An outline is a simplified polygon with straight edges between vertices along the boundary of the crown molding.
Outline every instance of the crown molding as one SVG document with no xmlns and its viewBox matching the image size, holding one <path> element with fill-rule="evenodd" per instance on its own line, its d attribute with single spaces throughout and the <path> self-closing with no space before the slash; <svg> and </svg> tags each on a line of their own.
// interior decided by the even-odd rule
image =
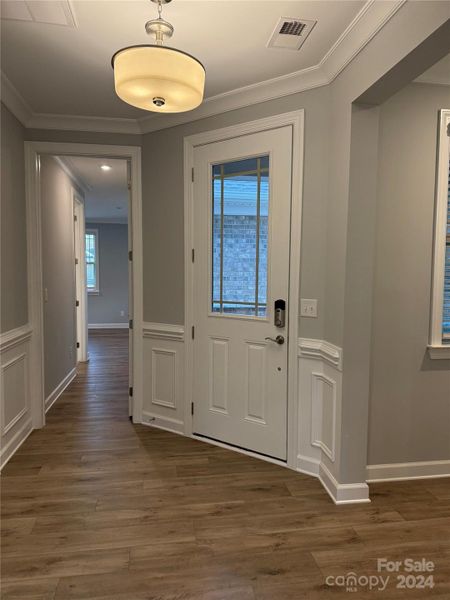
<svg viewBox="0 0 450 600">
<path fill-rule="evenodd" d="M 312 89 L 330 84 L 408 0 L 393 0 L 389 2 L 381 2 L 377 0 L 369 0 L 363 7 L 322 59 L 319 64 L 299 71 L 236 89 L 205 99 L 201 106 L 193 111 L 169 115 L 153 114 L 137 119 L 132 119 L 34 113 L 8 80 L 2 73 L 2 98 L 5 104 L 27 128 L 104 132 L 109 133 L 144 134 L 198 120 L 222 113 Z"/>
<path fill-rule="evenodd" d="M 103 117 L 46 114 L 40 113 L 34 113 L 26 124 L 27 128 L 58 130 L 85 131 L 91 131 L 107 133 L 138 134 L 142 133 L 138 120 L 125 118 Z"/>
<path fill-rule="evenodd" d="M 208 98 L 196 109 L 188 113 L 181 113 L 169 115 L 153 114 L 139 119 L 143 134 L 198 120 L 233 110 L 245 107 L 323 86 L 330 83 L 318 65 L 303 70 L 246 86 Z"/>
<path fill-rule="evenodd" d="M 327 76 L 330 83 L 345 69 L 398 11 L 408 0 L 395 0 L 391 2 L 375 0 L 369 0 L 359 12 L 353 20 L 320 62 L 319 66 Z"/>
<path fill-rule="evenodd" d="M 18 120 L 26 127 L 33 115 L 33 111 L 18 91 L 2 71 L 1 74 L 1 100 Z"/>
</svg>

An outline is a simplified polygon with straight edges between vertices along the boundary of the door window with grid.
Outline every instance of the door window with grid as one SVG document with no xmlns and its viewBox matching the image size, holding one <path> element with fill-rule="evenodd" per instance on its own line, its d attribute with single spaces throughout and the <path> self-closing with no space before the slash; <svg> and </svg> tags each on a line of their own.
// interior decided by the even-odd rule
<svg viewBox="0 0 450 600">
<path fill-rule="evenodd" d="M 213 165 L 212 172 L 212 291 L 211 309 L 213 313 L 265 317 L 267 310 L 268 235 L 269 195 L 269 156 L 258 157 Z"/>
</svg>

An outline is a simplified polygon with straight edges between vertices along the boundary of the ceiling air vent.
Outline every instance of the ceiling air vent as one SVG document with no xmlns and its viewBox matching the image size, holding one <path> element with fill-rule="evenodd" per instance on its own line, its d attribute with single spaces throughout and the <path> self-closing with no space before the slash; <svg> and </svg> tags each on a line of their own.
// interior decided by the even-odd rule
<svg viewBox="0 0 450 600">
<path fill-rule="evenodd" d="M 279 20 L 266 47 L 282 49 L 298 50 L 303 44 L 315 25 L 317 21 L 286 17 L 279 18 Z"/>
</svg>

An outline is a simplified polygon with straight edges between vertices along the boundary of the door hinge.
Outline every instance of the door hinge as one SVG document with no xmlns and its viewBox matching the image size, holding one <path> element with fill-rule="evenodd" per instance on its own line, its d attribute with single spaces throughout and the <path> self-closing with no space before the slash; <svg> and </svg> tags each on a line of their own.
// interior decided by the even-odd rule
<svg viewBox="0 0 450 600">
<path fill-rule="evenodd" d="M 131 385 L 129 388 L 129 397 L 133 397 L 133 388 Z"/>
<path fill-rule="evenodd" d="M 79 262 L 78 258 L 75 258 L 75 265 L 78 265 L 79 263 Z"/>
<path fill-rule="evenodd" d="M 80 348 L 80 343 L 78 342 L 77 341 L 76 346 L 77 349 Z"/>
<path fill-rule="evenodd" d="M 78 307 L 79 307 L 80 304 L 78 300 L 76 300 L 75 306 Z"/>
<path fill-rule="evenodd" d="M 194 415 L 194 402 L 191 402 L 191 415 Z"/>
<path fill-rule="evenodd" d="M 131 190 L 132 186 L 131 181 L 129 181 L 128 180 L 127 185 L 128 190 Z"/>
<path fill-rule="evenodd" d="M 192 257 L 192 261 L 194 264 L 195 260 L 195 250 L 193 247 L 191 255 Z"/>
<path fill-rule="evenodd" d="M 74 221 L 75 221 L 79 220 L 77 219 L 77 215 L 74 214 Z"/>
<path fill-rule="evenodd" d="M 191 173 L 191 179 L 193 183 L 194 181 L 194 168 L 192 168 Z"/>
<path fill-rule="evenodd" d="M 129 329 L 133 329 L 133 319 L 130 319 L 129 322 Z"/>
<path fill-rule="evenodd" d="M 130 261 L 134 260 L 133 259 L 133 254 L 132 250 L 129 250 L 128 255 L 129 262 Z"/>
<path fill-rule="evenodd" d="M 193 340 L 195 337 L 195 328 L 196 327 L 192 326 L 191 331 L 191 336 Z"/>
</svg>

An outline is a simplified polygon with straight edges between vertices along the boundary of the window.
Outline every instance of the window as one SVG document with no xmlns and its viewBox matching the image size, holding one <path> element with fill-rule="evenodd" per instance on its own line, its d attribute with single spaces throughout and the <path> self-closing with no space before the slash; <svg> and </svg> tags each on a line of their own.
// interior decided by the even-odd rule
<svg viewBox="0 0 450 600">
<path fill-rule="evenodd" d="M 212 290 L 211 306 L 212 312 L 231 315 L 247 315 L 265 318 L 267 308 L 268 228 L 269 184 L 269 156 L 263 156 L 214 165 L 212 171 Z"/>
<path fill-rule="evenodd" d="M 98 231 L 94 229 L 87 229 L 85 236 L 85 246 L 86 268 L 86 279 L 87 291 L 90 293 L 99 293 L 98 261 Z"/>
<path fill-rule="evenodd" d="M 438 156 L 436 192 L 434 247 L 434 260 L 433 271 L 430 347 L 430 357 L 435 358 L 450 358 L 450 110 L 440 110 L 440 117 Z"/>
<path fill-rule="evenodd" d="M 446 235 L 445 267 L 444 282 L 444 296 L 443 319 L 443 336 L 444 342 L 450 343 L 450 161 L 449 159 L 448 169 L 447 192 L 447 212 Z"/>
</svg>

